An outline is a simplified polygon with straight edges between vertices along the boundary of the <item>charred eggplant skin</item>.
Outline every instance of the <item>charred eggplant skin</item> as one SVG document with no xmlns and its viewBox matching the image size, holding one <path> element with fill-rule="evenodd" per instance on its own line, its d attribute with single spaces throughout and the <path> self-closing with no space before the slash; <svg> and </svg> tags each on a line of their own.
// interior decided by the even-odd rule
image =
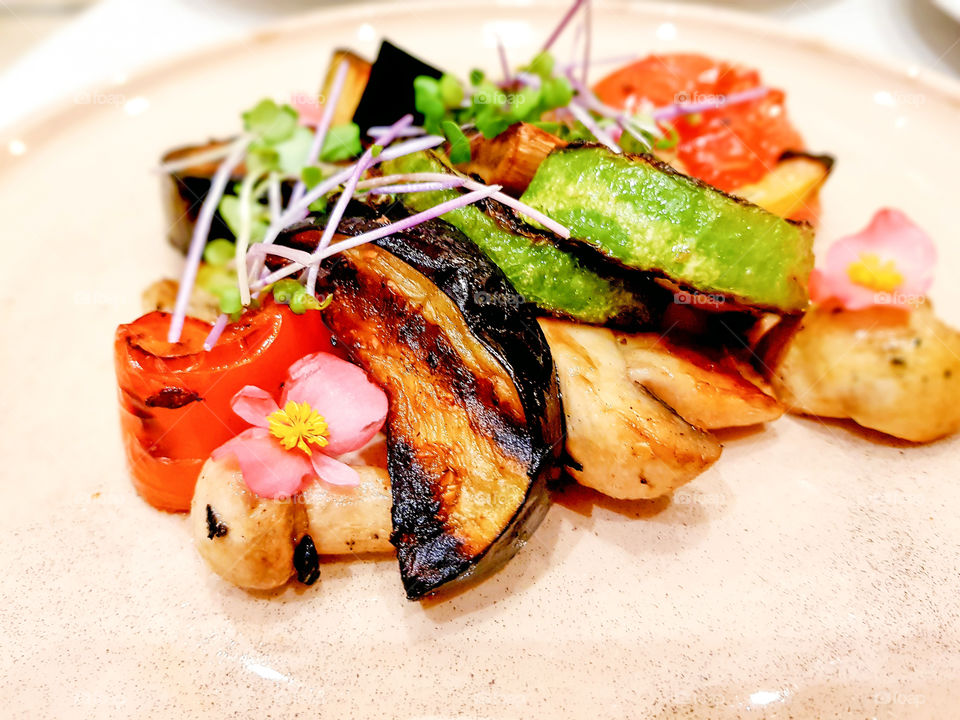
<svg viewBox="0 0 960 720">
<path fill-rule="evenodd" d="M 417 111 L 415 102 L 414 79 L 422 75 L 438 78 L 442 75 L 442 71 L 430 65 L 385 39 L 381 45 L 376 59 L 371 68 L 367 83 L 352 119 L 363 132 L 373 125 L 388 125 L 408 112 L 414 114 L 414 122 L 419 125 L 423 123 L 424 116 Z"/>
<path fill-rule="evenodd" d="M 325 263 L 327 289 L 333 292 L 333 301 L 324 314 L 336 337 L 349 348 L 353 358 L 384 386 L 390 398 L 388 467 L 393 491 L 392 536 L 407 597 L 414 600 L 488 574 L 509 560 L 540 523 L 549 505 L 548 484 L 560 476 L 564 428 L 558 381 L 549 348 L 536 320 L 534 309 L 522 300 L 498 267 L 460 233 L 441 221 L 432 221 L 366 246 L 332 257 Z M 491 516 L 504 514 L 483 536 L 465 531 L 475 519 L 461 516 L 455 505 L 463 497 L 483 497 L 490 487 Z M 300 248 L 315 247 L 321 231 L 306 225 L 282 235 L 278 242 Z M 338 231 L 353 236 L 386 220 L 367 216 L 343 220 Z M 448 438 L 434 434 L 438 426 L 458 431 Z M 411 417 L 411 408 L 427 416 Z"/>
<path fill-rule="evenodd" d="M 162 196 L 164 213 L 168 229 L 167 236 L 169 243 L 182 252 L 187 250 L 200 209 L 210 190 L 212 177 L 216 169 L 216 163 L 206 163 L 167 174 L 162 177 Z M 231 140 L 212 140 L 204 145 L 178 147 L 167 152 L 161 157 L 161 162 L 181 161 L 224 146 Z M 214 215 L 211 227 L 211 238 L 233 239 L 233 235 L 218 210 Z"/>
<path fill-rule="evenodd" d="M 166 174 L 162 178 L 162 197 L 164 214 L 168 229 L 167 234 L 168 242 L 184 254 L 188 249 L 200 210 L 210 191 L 213 175 L 217 168 L 217 162 L 207 162 Z M 212 140 L 202 145 L 178 147 L 167 152 L 161 158 L 162 163 L 185 160 L 225 146 L 236 139 L 232 138 L 227 140 Z M 221 238 L 233 241 L 236 237 L 217 208 L 212 219 L 209 237 L 213 239 Z M 284 204 L 290 201 L 294 183 L 285 180 L 281 185 L 281 193 Z M 242 181 L 244 169 L 242 165 L 232 174 L 231 181 Z"/>
</svg>

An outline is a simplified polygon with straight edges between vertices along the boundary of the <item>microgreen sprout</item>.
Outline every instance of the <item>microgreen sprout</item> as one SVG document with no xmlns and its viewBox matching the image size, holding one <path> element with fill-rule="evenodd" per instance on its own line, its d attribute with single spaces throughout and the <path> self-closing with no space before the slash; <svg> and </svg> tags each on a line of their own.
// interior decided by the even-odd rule
<svg viewBox="0 0 960 720">
<path fill-rule="evenodd" d="M 587 0 L 576 0 L 540 53 L 515 72 L 510 68 L 502 42 L 497 40 L 504 78 L 500 84 L 490 81 L 481 70 L 471 71 L 467 86 L 450 73 L 437 78 L 422 75 L 414 80 L 414 105 L 424 117 L 424 128 L 413 127 L 410 115 L 371 134 L 375 141 L 354 163 L 344 168 L 330 165 L 350 161 L 362 153 L 360 129 L 353 123 L 331 127 L 332 115 L 348 73 L 345 62 L 338 67 L 319 122 L 313 113 L 303 122 L 294 106 L 265 99 L 243 113 L 244 138 L 224 152 L 225 159 L 217 170 L 197 222 L 168 335 L 171 342 L 179 340 L 189 296 L 196 281 L 218 297 L 221 313 L 204 346 L 212 347 L 224 329 L 227 317 L 234 318 L 263 291 L 270 289 L 276 301 L 287 303 L 294 312 L 324 308 L 332 296 L 317 300 L 314 289 L 321 261 L 329 256 L 405 229 L 490 196 L 565 237 L 570 235 L 565 227 L 501 192 L 500 186 L 487 186 L 457 175 L 443 177 L 409 176 L 405 185 L 388 180 L 371 185 L 363 177 L 379 162 L 430 149 L 446 141 L 449 160 L 456 165 L 471 160 L 470 140 L 463 130 L 474 130 L 487 138 L 495 137 L 518 121 L 542 124 L 548 112 L 567 110 L 582 121 L 571 125 L 560 117 L 546 121 L 568 137 L 589 134 L 613 141 L 604 127 L 610 119 L 595 120 L 587 106 L 575 106 L 579 91 L 567 76 L 555 73 L 556 63 L 548 48 Z M 350 198 L 366 192 L 409 192 L 460 186 L 464 190 L 429 210 L 356 237 L 332 242 Z M 305 217 L 308 212 L 327 213 L 321 241 L 312 253 L 273 245 L 282 230 Z M 217 209 L 236 238 L 236 243 L 218 239 L 206 244 L 212 218 Z M 263 264 L 268 254 L 286 258 L 288 265 L 268 273 Z M 243 179 L 226 192 L 232 173 L 243 163 Z M 637 127 L 629 126 L 631 136 L 644 137 Z M 335 205 L 329 210 L 329 197 L 339 192 Z M 201 257 L 207 261 L 198 277 Z M 395 144 L 403 136 L 415 139 Z"/>
</svg>

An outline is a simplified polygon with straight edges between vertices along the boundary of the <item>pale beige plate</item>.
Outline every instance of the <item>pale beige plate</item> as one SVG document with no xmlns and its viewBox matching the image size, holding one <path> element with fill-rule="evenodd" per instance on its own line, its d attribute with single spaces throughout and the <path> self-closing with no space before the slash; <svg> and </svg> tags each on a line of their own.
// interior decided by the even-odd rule
<svg viewBox="0 0 960 720">
<path fill-rule="evenodd" d="M 839 425 L 788 418 L 764 430 L 730 437 L 720 462 L 669 502 L 617 503 L 580 491 L 553 508 L 530 544 L 498 576 L 444 603 L 407 603 L 392 560 L 327 564 L 317 587 L 260 598 L 230 587 L 208 571 L 192 547 L 184 518 L 153 511 L 134 494 L 124 468 L 115 407 L 111 346 L 114 326 L 137 315 L 139 290 L 158 275 L 175 272 L 179 258 L 165 245 L 154 163 L 170 145 L 235 131 L 239 111 L 261 98 L 314 90 L 334 46 L 351 46 L 370 56 L 382 34 L 455 71 L 496 63 L 494 33 L 502 34 L 516 63 L 531 55 L 562 11 L 563 4 L 460 2 L 353 7 L 304 18 L 247 41 L 186 59 L 94 94 L 4 139 L 0 149 L 0 232 L 2 236 L 0 384 L 0 543 L 0 714 L 70 717 L 329 717 L 504 718 L 537 717 L 949 717 L 960 707 L 960 491 L 957 440 L 917 448 L 876 442 Z M 946 81 L 864 60 L 740 16 L 689 7 L 607 4 L 594 11 L 598 54 L 692 48 L 760 66 L 771 83 L 789 90 L 789 108 L 813 148 L 839 157 L 825 194 L 822 242 L 861 227 L 881 204 L 901 206 L 936 237 L 942 252 L 934 298 L 946 319 L 960 324 L 960 245 L 957 241 L 960 89 Z"/>
</svg>

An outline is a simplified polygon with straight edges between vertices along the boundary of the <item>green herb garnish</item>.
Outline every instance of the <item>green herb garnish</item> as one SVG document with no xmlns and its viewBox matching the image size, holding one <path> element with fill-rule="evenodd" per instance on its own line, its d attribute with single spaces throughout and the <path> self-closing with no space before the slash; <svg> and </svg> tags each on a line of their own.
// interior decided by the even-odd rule
<svg viewBox="0 0 960 720">
<path fill-rule="evenodd" d="M 360 153 L 362 149 L 360 138 L 360 128 L 353 122 L 347 124 L 331 127 L 325 137 L 320 157 L 322 161 L 331 163 L 343 161 L 354 157 Z"/>
<path fill-rule="evenodd" d="M 224 239 L 214 239 L 205 246 L 203 254 L 203 260 L 208 264 L 219 267 L 226 266 L 233 259 L 235 250 L 235 244 L 231 241 Z"/>
<path fill-rule="evenodd" d="M 444 135 L 450 144 L 449 155 L 449 159 L 453 164 L 457 164 L 469 162 L 471 158 L 471 150 L 469 141 L 458 125 L 454 121 L 447 120 L 442 122 L 441 127 Z"/>
</svg>

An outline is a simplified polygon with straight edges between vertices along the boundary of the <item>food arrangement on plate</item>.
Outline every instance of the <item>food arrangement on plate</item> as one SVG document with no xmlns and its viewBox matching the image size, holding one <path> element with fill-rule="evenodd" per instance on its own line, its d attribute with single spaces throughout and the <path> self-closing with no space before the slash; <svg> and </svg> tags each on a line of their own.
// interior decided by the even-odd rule
<svg viewBox="0 0 960 720">
<path fill-rule="evenodd" d="M 690 53 L 615 60 L 590 57 L 589 4 L 578 0 L 550 34 L 540 53 L 516 69 L 500 48 L 501 69 L 457 79 L 385 40 L 372 63 L 346 50 L 334 53 L 320 98 L 262 101 L 243 115 L 243 131 L 234 138 L 171 150 L 162 160 L 171 242 L 186 253 L 182 278 L 160 280 L 143 293 L 147 314 L 117 329 L 115 351 L 123 437 L 134 484 L 145 499 L 161 510 L 187 512 L 199 552 L 215 573 L 241 587 L 259 591 L 320 578 L 322 557 L 396 552 L 405 593 L 414 600 L 482 578 L 510 559 L 536 529 L 561 485 L 574 481 L 616 499 L 650 499 L 668 495 L 718 461 L 722 446 L 714 431 L 773 422 L 785 412 L 852 420 L 864 427 L 913 442 L 931 442 L 960 429 L 960 335 L 937 319 L 927 299 L 937 259 L 933 241 L 901 210 L 881 207 L 862 231 L 835 240 L 815 265 L 813 247 L 820 189 L 830 176 L 833 158 L 809 152 L 788 117 L 785 92 L 763 85 L 759 71 Z M 582 23 L 585 51 L 566 64 L 553 54 L 557 37 Z M 621 66 L 591 85 L 587 77 L 604 64 Z"/>
</svg>

